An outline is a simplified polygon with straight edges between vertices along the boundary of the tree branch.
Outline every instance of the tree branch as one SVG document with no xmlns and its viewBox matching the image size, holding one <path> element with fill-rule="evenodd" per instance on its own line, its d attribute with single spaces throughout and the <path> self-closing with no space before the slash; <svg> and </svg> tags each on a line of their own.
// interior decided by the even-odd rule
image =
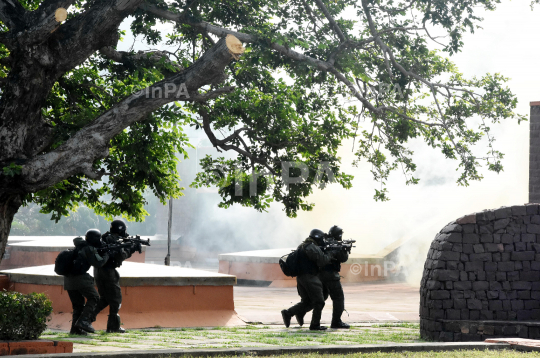
<svg viewBox="0 0 540 358">
<path fill-rule="evenodd" d="M 68 9 L 77 0 L 47 0 L 49 1 L 44 1 L 36 11 L 29 12 L 26 17 L 27 27 L 21 37 L 25 38 L 21 41 L 27 44 L 36 44 L 44 42 L 48 38 L 58 29 L 61 24 L 56 18 L 56 11 L 60 8 Z"/>
<path fill-rule="evenodd" d="M 20 44 L 28 45 L 41 43 L 47 39 L 61 25 L 56 19 L 56 11 L 60 8 L 68 9 L 77 0 L 47 0 L 42 3 L 37 10 L 29 12 L 24 9 L 20 4 L 18 0 L 0 0 L 0 20 L 6 24 L 11 31 L 8 36 L 4 36 L 5 40 L 9 40 L 11 37 L 16 38 Z"/>
<path fill-rule="evenodd" d="M 61 75 L 84 62 L 92 54 L 106 46 L 116 45 L 119 39 L 118 30 L 119 26 L 123 20 L 137 8 L 144 0 L 111 0 L 95 2 L 92 6 L 91 11 L 86 11 L 75 17 L 67 21 L 55 31 L 51 37 L 50 43 L 53 44 L 52 48 L 55 52 L 55 67 L 57 70 L 57 77 Z M 71 56 L 64 56 L 67 52 Z"/>
<path fill-rule="evenodd" d="M 341 43 L 332 53 L 328 58 L 327 62 L 333 65 L 338 54 L 345 50 L 350 48 L 353 49 L 358 49 L 362 48 L 369 43 L 375 42 L 376 38 L 373 36 L 359 41 L 355 41 L 347 40 Z M 423 28 L 413 27 L 394 27 L 379 31 L 378 33 L 385 33 L 397 31 L 420 30 Z"/>
<path fill-rule="evenodd" d="M 362 0 L 362 5 L 369 25 L 370 31 L 375 38 L 377 43 L 385 55 L 385 62 L 386 60 L 386 54 L 388 54 L 393 64 L 404 74 L 410 77 L 412 77 L 429 86 L 432 84 L 430 82 L 417 75 L 413 73 L 408 71 L 399 64 L 395 59 L 392 52 L 384 42 L 382 41 L 376 28 L 367 4 L 367 0 Z"/>
<path fill-rule="evenodd" d="M 364 97 L 355 88 L 354 84 L 347 79 L 347 77 L 337 70 L 333 65 L 333 63 L 322 61 L 300 53 L 282 45 L 272 42 L 270 47 L 285 56 L 291 59 L 305 62 L 314 67 L 322 71 L 326 71 L 332 73 L 336 78 L 350 89 L 354 97 L 358 99 L 367 109 L 376 114 L 381 114 L 386 111 L 390 111 L 405 119 L 422 124 L 433 126 L 440 125 L 435 123 L 428 123 L 406 116 L 393 107 L 376 107 Z M 213 25 L 203 21 L 199 22 L 191 20 L 185 13 L 181 14 L 177 14 L 149 5 L 145 5 L 143 9 L 155 15 L 171 21 L 188 24 L 203 31 L 222 37 L 231 34 L 238 38 L 241 41 L 249 43 L 255 43 L 259 40 L 256 36 L 230 30 Z M 359 47 L 370 42 L 377 41 L 384 45 L 380 39 L 376 30 L 375 30 L 372 37 L 358 42 L 351 42 L 355 47 Z M 397 27 L 384 30 L 384 32 L 397 31 L 406 31 L 412 29 L 416 29 L 416 27 Z M 389 58 L 394 58 L 391 54 Z"/>
<path fill-rule="evenodd" d="M 87 177 L 94 180 L 101 180 L 102 176 L 106 174 L 104 169 L 102 169 L 98 171 L 94 170 L 94 169 L 91 164 L 86 164 L 81 168 L 81 172 Z"/>
<path fill-rule="evenodd" d="M 50 12 L 54 12 L 59 8 L 63 8 L 67 9 L 67 8 L 72 5 L 77 1 L 75 0 L 44 0 L 36 11 L 33 11 L 32 14 L 34 14 L 40 17 L 43 17 L 43 14 L 49 14 Z"/>
<path fill-rule="evenodd" d="M 210 123 L 209 115 L 205 107 L 201 107 L 198 111 L 203 121 L 203 129 L 213 146 L 218 149 L 220 148 L 226 151 L 231 150 L 236 152 L 247 158 L 249 158 L 252 163 L 257 163 L 262 165 L 268 169 L 272 174 L 276 175 L 276 174 L 272 167 L 267 162 L 266 158 L 260 158 L 254 155 L 248 151 L 240 148 L 240 147 L 234 145 L 226 144 L 236 138 L 240 138 L 240 133 L 246 128 L 242 128 L 236 131 L 230 136 L 222 140 L 217 139 L 215 135 L 212 130 Z"/>
<path fill-rule="evenodd" d="M 230 93 L 234 91 L 236 87 L 232 86 L 227 86 L 202 94 L 198 94 L 191 96 L 188 100 L 195 102 L 204 102 L 218 97 L 224 94 L 226 94 Z"/>
<path fill-rule="evenodd" d="M 320 10 L 321 10 L 329 22 L 331 26 L 331 27 L 342 43 L 346 41 L 346 37 L 345 36 L 334 19 L 331 15 L 328 10 L 324 4 L 321 0 L 315 0 L 315 2 Z"/>
<path fill-rule="evenodd" d="M 377 33 L 374 22 L 371 16 L 366 0 L 362 0 L 362 4 L 371 33 L 377 38 L 377 42 L 383 51 L 388 54 L 393 65 L 404 75 L 411 77 L 426 85 L 430 90 L 436 105 L 437 111 L 439 113 L 441 124 L 440 124 L 447 134 L 453 146 L 464 163 L 466 160 L 465 155 L 467 154 L 457 144 L 454 139 L 454 135 L 451 133 L 447 123 L 445 114 L 443 112 L 438 99 L 437 98 L 437 93 L 440 93 L 444 96 L 437 88 L 441 88 L 446 89 L 449 93 L 451 87 L 447 85 L 438 83 L 433 83 L 425 79 L 413 72 L 405 69 L 395 58 L 392 51 L 388 47 L 387 45 L 383 43 Z M 451 89 L 469 93 L 474 100 L 474 93 L 463 89 L 456 89 Z"/>
<path fill-rule="evenodd" d="M 88 163 L 92 163 L 97 159 L 107 157 L 109 141 L 116 135 L 133 123 L 144 119 L 147 115 L 165 104 L 178 100 L 207 100 L 232 90 L 228 87 L 201 95 L 197 90 L 204 86 L 211 84 L 216 78 L 221 78 L 224 68 L 234 57 L 241 55 L 238 48 L 229 49 L 226 39 L 222 39 L 188 68 L 144 90 L 127 97 L 80 130 L 72 137 L 56 149 L 52 151 L 34 158 L 25 163 L 22 170 L 25 181 L 21 186 L 28 192 L 34 192 L 48 187 L 75 174 L 88 172 Z"/>
<path fill-rule="evenodd" d="M 18 0 L 0 0 L 0 21 L 6 25 L 11 31 L 17 32 L 25 27 L 25 17 L 27 12 Z"/>
<path fill-rule="evenodd" d="M 317 33 L 317 20 L 316 20 L 314 12 L 307 2 L 304 0 L 302 0 L 302 4 L 303 4 L 307 12 L 308 16 L 313 24 L 314 25 L 314 29 L 313 30 L 316 35 Z"/>
<path fill-rule="evenodd" d="M 244 131 L 246 131 L 250 128 L 246 127 L 242 127 L 242 128 L 235 130 L 232 134 L 225 138 L 220 140 L 217 140 L 218 144 L 224 144 L 231 141 L 236 138 L 241 139 L 240 134 Z"/>
<path fill-rule="evenodd" d="M 113 61 L 126 64 L 127 63 L 135 61 L 147 61 L 151 62 L 155 66 L 159 65 L 164 58 L 164 63 L 168 64 L 172 66 L 178 71 L 185 69 L 178 64 L 170 60 L 165 52 L 159 51 L 153 51 L 149 52 L 139 51 L 136 53 L 115 50 L 115 48 L 111 46 L 107 46 L 100 49 L 100 54 L 104 57 Z"/>
</svg>

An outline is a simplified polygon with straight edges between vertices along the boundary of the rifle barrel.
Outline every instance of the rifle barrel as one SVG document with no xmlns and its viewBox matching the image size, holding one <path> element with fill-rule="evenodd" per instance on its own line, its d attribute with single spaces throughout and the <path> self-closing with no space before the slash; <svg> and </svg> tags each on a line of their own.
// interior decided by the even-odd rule
<svg viewBox="0 0 540 358">
<path fill-rule="evenodd" d="M 133 242 L 131 243 L 136 243 L 147 246 L 151 246 L 150 241 L 150 239 L 144 240 L 139 238 L 141 237 L 137 235 L 138 236 L 132 236 L 125 238 L 124 237 L 124 241 Z"/>
</svg>

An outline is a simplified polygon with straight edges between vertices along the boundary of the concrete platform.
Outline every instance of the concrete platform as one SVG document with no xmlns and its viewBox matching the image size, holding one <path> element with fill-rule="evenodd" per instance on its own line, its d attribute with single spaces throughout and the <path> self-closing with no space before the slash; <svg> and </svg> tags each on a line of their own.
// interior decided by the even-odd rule
<svg viewBox="0 0 540 358">
<path fill-rule="evenodd" d="M 0 270 L 12 269 L 33 266 L 49 265 L 54 264 L 56 258 L 60 252 L 67 249 L 71 249 L 74 247 L 73 242 L 74 236 L 10 236 L 7 243 L 6 252 L 0 264 Z M 126 261 L 145 263 L 145 256 L 146 246 L 142 246 L 142 254 L 135 253 Z"/>
<path fill-rule="evenodd" d="M 118 269 L 121 277 L 120 284 L 122 288 L 123 300 L 120 312 L 125 328 L 172 327 L 215 326 L 244 325 L 243 321 L 239 318 L 234 310 L 233 289 L 236 280 L 234 276 L 215 273 L 194 269 L 128 262 L 124 262 L 123 266 Z M 53 316 L 48 324 L 50 328 L 69 330 L 72 308 L 67 292 L 63 288 L 63 277 L 54 274 L 54 265 L 46 265 L 7 270 L 0 270 L 0 274 L 7 275 L 9 281 L 4 283 L 10 290 L 24 293 L 37 292 L 46 293 L 53 302 Z M 98 329 L 106 329 L 107 309 L 99 315 L 94 327 Z"/>
<path fill-rule="evenodd" d="M 248 251 L 222 254 L 218 256 L 219 262 L 219 273 L 236 275 L 240 283 L 274 287 L 296 287 L 296 279 L 284 275 L 279 265 L 279 259 L 296 248 L 281 248 L 276 249 Z M 363 282 L 386 281 L 395 279 L 399 274 L 399 269 L 397 261 L 397 254 L 399 249 L 409 238 L 398 240 L 375 254 L 363 254 L 353 251 L 349 256 L 349 260 L 343 264 L 340 273 L 343 277 L 342 282 L 358 283 Z"/>
</svg>

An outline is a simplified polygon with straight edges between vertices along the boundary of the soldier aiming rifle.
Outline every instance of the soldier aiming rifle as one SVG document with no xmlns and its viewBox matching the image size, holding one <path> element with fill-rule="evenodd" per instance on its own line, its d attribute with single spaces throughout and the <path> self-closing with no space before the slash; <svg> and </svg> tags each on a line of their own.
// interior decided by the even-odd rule
<svg viewBox="0 0 540 358">
<path fill-rule="evenodd" d="M 322 268 L 319 277 L 323 284 L 324 292 L 323 290 L 325 301 L 329 295 L 332 300 L 333 306 L 331 328 L 344 329 L 350 328 L 350 326 L 342 321 L 341 317 L 344 310 L 344 295 L 340 279 L 341 264 L 347 261 L 355 240 L 342 240 L 343 233 L 343 229 L 334 224 L 329 230 L 323 251 L 338 252 L 335 256 L 333 262 Z"/>
<path fill-rule="evenodd" d="M 102 268 L 95 268 L 94 275 L 100 296 L 99 301 L 94 311 L 92 322 L 96 320 L 97 315 L 109 305 L 109 313 L 106 333 L 124 333 L 125 331 L 121 326 L 121 321 L 118 313 L 121 305 L 122 299 L 121 289 L 119 283 L 120 277 L 116 268 L 120 267 L 123 261 L 130 257 L 135 251 L 142 252 L 142 245 L 150 246 L 149 240 L 141 240 L 139 236 L 131 237 L 126 233 L 127 227 L 123 220 L 114 220 L 110 226 L 110 230 L 102 236 L 102 249 L 111 251 L 112 253 L 107 263 Z"/>
</svg>

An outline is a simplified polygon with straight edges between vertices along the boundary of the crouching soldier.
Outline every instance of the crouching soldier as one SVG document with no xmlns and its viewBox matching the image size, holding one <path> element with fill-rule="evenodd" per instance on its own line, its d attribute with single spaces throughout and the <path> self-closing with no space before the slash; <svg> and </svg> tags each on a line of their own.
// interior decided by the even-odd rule
<svg viewBox="0 0 540 358">
<path fill-rule="evenodd" d="M 87 272 L 91 266 L 98 267 L 102 267 L 107 261 L 109 257 L 106 253 L 102 255 L 98 254 L 97 248 L 101 246 L 101 234 L 99 230 L 95 229 L 91 229 L 86 232 L 85 239 L 78 237 L 73 240 L 76 252 L 75 260 L 73 262 L 73 270 L 71 274 L 64 275 L 64 288 L 68 293 L 73 309 L 72 324 L 70 332 L 72 334 L 86 335 L 86 332 L 94 333 L 94 329 L 91 324 L 92 314 L 99 300 L 99 296 L 94 287 L 94 279 Z"/>
</svg>

